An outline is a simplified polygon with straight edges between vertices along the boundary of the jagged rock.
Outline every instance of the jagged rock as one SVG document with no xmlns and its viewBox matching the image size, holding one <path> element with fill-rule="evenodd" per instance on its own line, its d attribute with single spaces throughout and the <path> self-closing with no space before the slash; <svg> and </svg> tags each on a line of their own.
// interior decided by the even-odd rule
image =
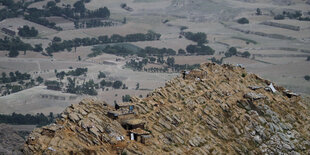
<svg viewBox="0 0 310 155">
<path fill-rule="evenodd" d="M 77 114 L 73 113 L 69 114 L 69 119 L 74 122 L 78 122 L 80 119 Z"/>
<path fill-rule="evenodd" d="M 244 97 L 252 100 L 256 100 L 265 98 L 267 97 L 262 94 L 258 94 L 251 92 L 247 93 L 244 95 Z"/>
<path fill-rule="evenodd" d="M 263 88 L 264 87 L 258 86 L 249 86 L 250 89 L 255 90 Z"/>
<path fill-rule="evenodd" d="M 254 136 L 254 140 L 257 144 L 261 144 L 262 142 L 262 140 L 260 136 L 259 135 L 255 135 L 257 136 Z"/>
</svg>

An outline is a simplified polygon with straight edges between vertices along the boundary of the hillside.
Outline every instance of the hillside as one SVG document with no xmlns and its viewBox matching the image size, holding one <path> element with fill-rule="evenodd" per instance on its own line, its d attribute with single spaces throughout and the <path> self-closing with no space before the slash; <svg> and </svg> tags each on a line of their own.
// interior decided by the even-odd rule
<svg viewBox="0 0 310 155">
<path fill-rule="evenodd" d="M 112 107 L 108 106 L 104 101 L 97 101 L 89 99 L 85 99 L 78 104 L 74 104 L 69 107 L 61 114 L 61 118 L 54 124 L 35 129 L 29 136 L 23 150 L 25 154 L 110 154 L 124 153 L 129 154 L 237 154 L 274 154 L 310 154 L 310 127 L 309 104 L 296 94 L 289 92 L 283 87 L 275 86 L 276 92 L 272 92 L 271 82 L 263 79 L 254 74 L 248 73 L 242 68 L 229 65 L 219 65 L 207 63 L 202 65 L 200 69 L 191 71 L 187 74 L 175 78 L 168 82 L 162 87 L 155 90 L 144 99 L 133 98 L 131 103 L 125 105 L 120 103 L 117 111 Z M 134 106 L 133 111 L 128 107 Z"/>
</svg>

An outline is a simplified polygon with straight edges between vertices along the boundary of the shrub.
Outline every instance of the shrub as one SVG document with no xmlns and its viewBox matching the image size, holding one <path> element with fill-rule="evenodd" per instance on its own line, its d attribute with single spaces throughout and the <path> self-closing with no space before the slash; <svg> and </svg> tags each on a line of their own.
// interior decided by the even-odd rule
<svg viewBox="0 0 310 155">
<path fill-rule="evenodd" d="M 243 18 L 238 19 L 237 22 L 240 24 L 249 24 L 249 20 L 248 19 L 243 17 Z"/>
<path fill-rule="evenodd" d="M 281 15 L 277 15 L 273 18 L 276 20 L 281 20 L 285 19 L 285 16 Z"/>
<path fill-rule="evenodd" d="M 9 52 L 9 57 L 16 57 L 20 54 L 19 53 L 17 50 L 13 49 L 12 48 Z"/>
<path fill-rule="evenodd" d="M 252 55 L 247 51 L 246 51 L 242 53 L 242 57 L 248 58 Z"/>
<path fill-rule="evenodd" d="M 122 82 L 120 81 L 115 81 L 112 86 L 113 88 L 118 89 L 122 86 Z"/>
</svg>

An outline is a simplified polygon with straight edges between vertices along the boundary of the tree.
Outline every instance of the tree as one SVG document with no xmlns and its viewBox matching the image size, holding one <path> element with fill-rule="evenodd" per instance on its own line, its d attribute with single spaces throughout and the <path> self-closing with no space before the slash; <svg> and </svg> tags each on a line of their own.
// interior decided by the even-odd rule
<svg viewBox="0 0 310 155">
<path fill-rule="evenodd" d="M 125 102 L 129 102 L 131 98 L 131 96 L 127 94 L 124 96 L 122 96 L 122 101 Z"/>
<path fill-rule="evenodd" d="M 207 36 L 206 34 L 202 32 L 194 33 L 190 32 L 186 32 L 185 34 L 185 38 L 186 38 L 195 42 L 197 42 L 198 45 L 201 45 L 208 42 L 207 39 L 206 41 Z"/>
<path fill-rule="evenodd" d="M 243 18 L 238 19 L 237 22 L 240 24 L 249 24 L 249 20 L 248 19 L 243 17 Z"/>
<path fill-rule="evenodd" d="M 106 84 L 106 81 L 105 80 L 101 80 L 100 85 L 102 89 Z"/>
<path fill-rule="evenodd" d="M 304 78 L 305 80 L 310 81 L 310 76 L 309 75 L 305 75 Z"/>
<path fill-rule="evenodd" d="M 43 51 L 42 44 L 35 44 L 35 46 L 33 50 L 36 52 L 42 52 Z"/>
<path fill-rule="evenodd" d="M 233 47 L 229 48 L 229 49 L 225 54 L 226 57 L 230 57 L 236 55 L 237 55 L 237 49 L 234 47 Z"/>
<path fill-rule="evenodd" d="M 174 57 L 168 57 L 167 60 L 167 65 L 169 66 L 173 66 L 175 62 L 175 61 Z"/>
<path fill-rule="evenodd" d="M 106 74 L 103 72 L 99 71 L 98 79 L 102 78 L 106 78 Z"/>
<path fill-rule="evenodd" d="M 257 8 L 256 13 L 256 15 L 262 15 L 262 12 L 260 8 Z"/>
<path fill-rule="evenodd" d="M 242 53 L 242 57 L 248 58 L 252 55 L 247 51 L 246 51 Z"/>
<path fill-rule="evenodd" d="M 63 40 L 59 37 L 55 36 L 52 41 L 53 42 L 61 42 Z"/>
<path fill-rule="evenodd" d="M 112 86 L 114 89 L 119 89 L 122 85 L 123 83 L 120 81 L 115 81 Z"/>
<path fill-rule="evenodd" d="M 153 57 L 149 57 L 150 62 L 154 63 L 156 60 L 157 59 Z"/>
<path fill-rule="evenodd" d="M 186 51 L 189 53 L 195 53 L 197 51 L 197 47 L 194 45 L 189 45 L 186 47 Z"/>
<path fill-rule="evenodd" d="M 310 56 L 308 56 L 307 59 L 307 61 L 310 61 Z"/>
<path fill-rule="evenodd" d="M 237 49 L 234 47 L 232 47 L 227 51 L 233 55 L 236 55 L 237 53 Z"/>
<path fill-rule="evenodd" d="M 36 79 L 37 82 L 41 84 L 42 82 L 43 84 L 44 79 L 40 76 L 39 75 Z"/>
<path fill-rule="evenodd" d="M 273 18 L 276 20 L 281 20 L 285 19 L 285 16 L 283 15 L 277 15 Z"/>
<path fill-rule="evenodd" d="M 84 13 L 86 10 L 85 6 L 83 2 L 84 1 L 76 1 L 78 2 L 74 3 L 74 5 L 73 5 L 75 9 L 76 12 Z"/>
<path fill-rule="evenodd" d="M 179 49 L 178 52 L 179 55 L 185 55 L 186 54 L 185 50 L 181 49 Z"/>
<path fill-rule="evenodd" d="M 138 90 L 140 85 L 138 82 L 136 85 L 136 90 Z"/>
<path fill-rule="evenodd" d="M 51 8 L 56 6 L 56 2 L 54 1 L 50 1 L 46 4 L 46 8 Z"/>
<path fill-rule="evenodd" d="M 17 57 L 19 54 L 19 52 L 15 49 L 11 49 L 9 52 L 9 57 Z"/>
</svg>

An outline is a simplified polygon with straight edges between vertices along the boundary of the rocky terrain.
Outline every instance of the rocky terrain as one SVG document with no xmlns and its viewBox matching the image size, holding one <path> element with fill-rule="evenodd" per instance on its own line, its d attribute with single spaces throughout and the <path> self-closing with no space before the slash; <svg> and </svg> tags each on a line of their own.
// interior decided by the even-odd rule
<svg viewBox="0 0 310 155">
<path fill-rule="evenodd" d="M 297 154 L 310 154 L 310 126 L 309 103 L 296 94 L 289 91 L 282 87 L 273 84 L 276 91 L 274 92 L 270 81 L 261 78 L 254 74 L 247 73 L 243 68 L 230 65 L 220 65 L 205 63 L 198 69 L 177 77 L 166 83 L 164 87 L 157 88 L 144 99 L 133 98 L 130 104 L 134 105 L 133 116 L 116 119 L 109 118 L 107 114 L 115 109 L 102 101 L 97 101 L 90 99 L 85 99 L 78 104 L 71 105 L 61 114 L 61 118 L 54 124 L 35 129 L 29 136 L 22 151 L 26 154 L 129 154 Z M 145 122 L 143 133 L 148 133 L 150 138 L 148 142 L 131 139 L 129 132 L 136 132 L 124 129 L 124 121 L 135 118 Z"/>
</svg>

